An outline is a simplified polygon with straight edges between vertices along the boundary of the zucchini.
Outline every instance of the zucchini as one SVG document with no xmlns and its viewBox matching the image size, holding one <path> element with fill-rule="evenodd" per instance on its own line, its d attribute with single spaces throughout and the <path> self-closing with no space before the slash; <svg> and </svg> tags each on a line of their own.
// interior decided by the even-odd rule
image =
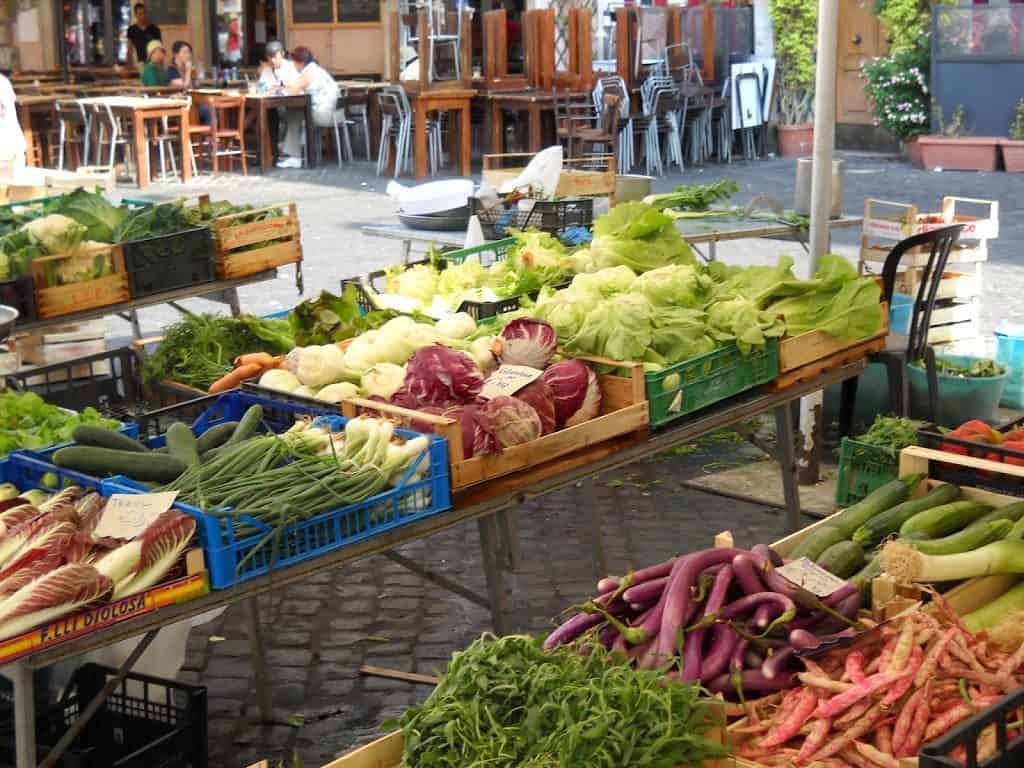
<svg viewBox="0 0 1024 768">
<path fill-rule="evenodd" d="M 843 534 L 843 538 L 850 538 L 857 529 L 874 516 L 905 501 L 924 476 L 919 474 L 889 482 L 874 491 L 864 499 L 840 512 L 829 523 L 839 528 Z"/>
<path fill-rule="evenodd" d="M 122 474 L 141 481 L 171 482 L 184 472 L 186 467 L 182 462 L 171 456 L 150 452 L 142 453 L 90 446 L 75 445 L 59 449 L 53 454 L 52 459 L 57 466 L 100 477 Z"/>
<path fill-rule="evenodd" d="M 858 572 L 865 564 L 864 550 L 857 544 L 851 541 L 845 540 L 832 545 L 822 553 L 816 561 L 819 566 L 840 578 L 846 579 Z"/>
<path fill-rule="evenodd" d="M 788 558 L 793 560 L 806 557 L 814 562 L 830 547 L 846 539 L 842 531 L 837 527 L 830 525 L 824 525 L 809 534 L 789 553 Z"/>
<path fill-rule="evenodd" d="M 229 421 L 217 425 L 208 429 L 201 435 L 197 438 L 197 449 L 200 454 L 222 445 L 229 440 L 237 428 L 239 423 L 236 421 Z"/>
<path fill-rule="evenodd" d="M 956 533 L 935 539 L 915 541 L 911 544 L 915 549 L 925 554 L 934 555 L 946 555 L 967 552 L 1006 537 L 1014 525 L 1009 519 L 996 519 L 983 521 L 979 520 Z"/>
<path fill-rule="evenodd" d="M 923 533 L 932 538 L 943 537 L 960 530 L 992 510 L 990 505 L 972 501 L 960 501 L 931 508 L 918 513 L 904 522 L 900 528 L 900 535 L 904 536 L 917 532 Z"/>
<path fill-rule="evenodd" d="M 239 422 L 237 427 L 231 436 L 224 444 L 229 445 L 240 443 L 255 435 L 263 416 L 263 408 L 259 405 L 252 405 L 247 410 Z"/>
<path fill-rule="evenodd" d="M 1024 517 L 1024 502 L 1017 502 L 996 509 L 984 516 L 978 519 L 974 524 L 978 524 L 994 520 L 1008 520 L 1012 523 L 1016 523 Z"/>
<path fill-rule="evenodd" d="M 903 502 L 870 518 L 854 531 L 851 539 L 863 547 L 873 547 L 890 535 L 896 533 L 905 522 L 916 514 L 932 507 L 948 504 L 957 500 L 960 494 L 960 488 L 952 484 L 941 484 L 923 497 Z"/>
<path fill-rule="evenodd" d="M 883 571 L 882 563 L 880 557 L 876 556 L 870 560 L 858 571 L 847 580 L 855 584 L 860 588 L 862 594 L 865 598 L 870 597 L 872 581 L 877 577 L 881 575 Z"/>
<path fill-rule="evenodd" d="M 138 441 L 117 431 L 93 425 L 81 424 L 73 428 L 72 435 L 73 440 L 80 445 L 92 446 L 145 453 L 149 450 Z"/>
<path fill-rule="evenodd" d="M 190 427 L 182 422 L 174 422 L 168 429 L 165 440 L 169 450 L 169 455 L 177 459 L 187 466 L 197 466 L 200 461 L 199 453 L 197 449 L 197 441 Z"/>
</svg>

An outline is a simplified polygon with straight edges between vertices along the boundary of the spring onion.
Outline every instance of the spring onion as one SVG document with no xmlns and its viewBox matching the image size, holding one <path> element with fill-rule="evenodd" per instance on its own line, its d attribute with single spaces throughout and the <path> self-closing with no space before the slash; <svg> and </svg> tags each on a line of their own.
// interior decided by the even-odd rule
<svg viewBox="0 0 1024 768">
<path fill-rule="evenodd" d="M 971 551 L 945 555 L 925 555 L 906 543 L 898 540 L 886 544 L 881 553 L 884 570 L 901 582 L 938 582 L 965 579 L 994 574 L 1024 574 L 1024 540 L 1001 540 Z"/>
</svg>

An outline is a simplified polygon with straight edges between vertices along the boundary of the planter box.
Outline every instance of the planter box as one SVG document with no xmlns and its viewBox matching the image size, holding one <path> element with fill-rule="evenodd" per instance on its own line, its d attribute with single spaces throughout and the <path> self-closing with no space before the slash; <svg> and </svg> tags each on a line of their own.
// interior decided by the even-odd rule
<svg viewBox="0 0 1024 768">
<path fill-rule="evenodd" d="M 915 137 L 912 139 L 902 142 L 902 147 L 909 163 L 915 168 L 924 168 L 922 154 L 920 143 L 920 137 Z"/>
<path fill-rule="evenodd" d="M 32 263 L 32 277 L 35 288 L 35 302 L 38 319 L 45 319 L 125 302 L 130 300 L 129 281 L 121 245 L 101 245 L 88 248 L 97 255 L 109 252 L 113 261 L 114 273 L 104 277 L 76 283 L 47 287 L 50 282 L 46 274 L 53 268 L 58 267 L 72 255 L 53 255 L 35 259 Z"/>
<path fill-rule="evenodd" d="M 1000 145 L 1005 169 L 1007 172 L 1020 173 L 1024 172 L 1024 140 L 1016 140 L 1004 139 L 1000 141 Z"/>
<path fill-rule="evenodd" d="M 301 265 L 303 257 L 296 206 L 294 202 L 215 218 L 210 224 L 215 247 L 215 268 L 218 279 L 227 280 L 261 272 L 292 263 Z"/>
<path fill-rule="evenodd" d="M 781 155 L 787 157 L 802 157 L 811 155 L 813 150 L 813 124 L 809 123 L 801 125 L 778 125 L 778 147 Z"/>
<path fill-rule="evenodd" d="M 995 171 L 997 166 L 999 137 L 973 137 L 951 138 L 936 136 L 925 136 L 918 140 L 921 149 L 923 162 L 926 169 L 989 171 Z"/>
</svg>

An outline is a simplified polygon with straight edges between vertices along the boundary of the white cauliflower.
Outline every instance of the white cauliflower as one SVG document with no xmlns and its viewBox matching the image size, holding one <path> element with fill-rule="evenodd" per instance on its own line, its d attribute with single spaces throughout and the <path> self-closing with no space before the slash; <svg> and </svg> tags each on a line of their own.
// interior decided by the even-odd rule
<svg viewBox="0 0 1024 768">
<path fill-rule="evenodd" d="M 82 243 L 87 231 L 87 227 L 68 217 L 58 214 L 52 214 L 32 220 L 23 227 L 32 242 L 39 245 L 49 254 L 53 255 L 67 253 L 74 250 Z"/>
<path fill-rule="evenodd" d="M 258 385 L 265 388 L 288 393 L 293 392 L 301 386 L 299 381 L 294 374 L 287 370 L 279 369 L 272 369 L 265 372 L 259 379 Z"/>
<path fill-rule="evenodd" d="M 335 344 L 306 346 L 293 351 L 289 356 L 295 355 L 295 376 L 302 385 L 318 391 L 329 384 L 335 383 L 345 378 L 346 367 L 345 363 L 346 357 L 344 352 Z"/>
</svg>

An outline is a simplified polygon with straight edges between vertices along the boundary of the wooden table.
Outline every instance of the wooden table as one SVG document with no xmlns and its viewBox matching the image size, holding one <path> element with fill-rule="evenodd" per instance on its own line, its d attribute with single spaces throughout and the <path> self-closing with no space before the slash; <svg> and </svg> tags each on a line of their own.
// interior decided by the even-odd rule
<svg viewBox="0 0 1024 768">
<path fill-rule="evenodd" d="M 471 101 L 476 92 L 471 89 L 453 89 L 409 93 L 410 102 L 414 113 L 414 148 L 415 178 L 420 179 L 426 178 L 428 170 L 427 116 L 429 112 L 460 112 L 458 136 L 460 175 L 471 176 Z"/>
<path fill-rule="evenodd" d="M 26 150 L 26 163 L 30 166 L 36 165 L 35 157 L 38 150 L 41 161 L 41 166 L 46 167 L 46 152 L 48 143 L 45 130 L 38 137 L 33 122 L 33 116 L 40 116 L 44 119 L 48 118 L 52 121 L 51 125 L 56 122 L 56 115 L 55 104 L 58 99 L 69 98 L 66 94 L 48 94 L 44 95 L 16 95 L 16 104 L 19 122 L 25 138 Z"/>
<path fill-rule="evenodd" d="M 181 153 L 181 177 L 183 182 L 190 182 L 192 169 L 191 163 L 192 155 L 189 133 L 189 111 L 187 102 L 179 99 L 157 98 L 149 99 L 131 96 L 101 96 L 80 99 L 78 103 L 86 105 L 105 105 L 116 113 L 132 116 L 134 147 L 137 167 L 137 184 L 140 189 L 146 187 L 150 181 L 149 152 L 147 132 L 147 121 L 163 118 L 179 118 Z"/>
<path fill-rule="evenodd" d="M 494 154 L 504 153 L 504 112 L 526 112 L 528 116 L 528 152 L 535 153 L 544 148 L 543 144 L 541 118 L 543 112 L 550 112 L 554 110 L 555 102 L 554 95 L 550 92 L 510 91 L 492 91 L 485 94 L 489 104 L 488 115 L 490 126 L 490 152 Z M 577 98 L 581 94 L 567 94 L 566 98 Z"/>
<path fill-rule="evenodd" d="M 307 94 L 288 95 L 272 94 L 251 94 L 245 93 L 247 121 L 255 111 L 259 148 L 258 156 L 261 172 L 266 173 L 274 164 L 274 142 L 271 135 L 269 113 L 276 108 L 304 110 L 306 129 L 306 149 L 307 159 L 311 158 L 315 139 L 315 126 L 313 122 L 311 97 Z"/>
</svg>

